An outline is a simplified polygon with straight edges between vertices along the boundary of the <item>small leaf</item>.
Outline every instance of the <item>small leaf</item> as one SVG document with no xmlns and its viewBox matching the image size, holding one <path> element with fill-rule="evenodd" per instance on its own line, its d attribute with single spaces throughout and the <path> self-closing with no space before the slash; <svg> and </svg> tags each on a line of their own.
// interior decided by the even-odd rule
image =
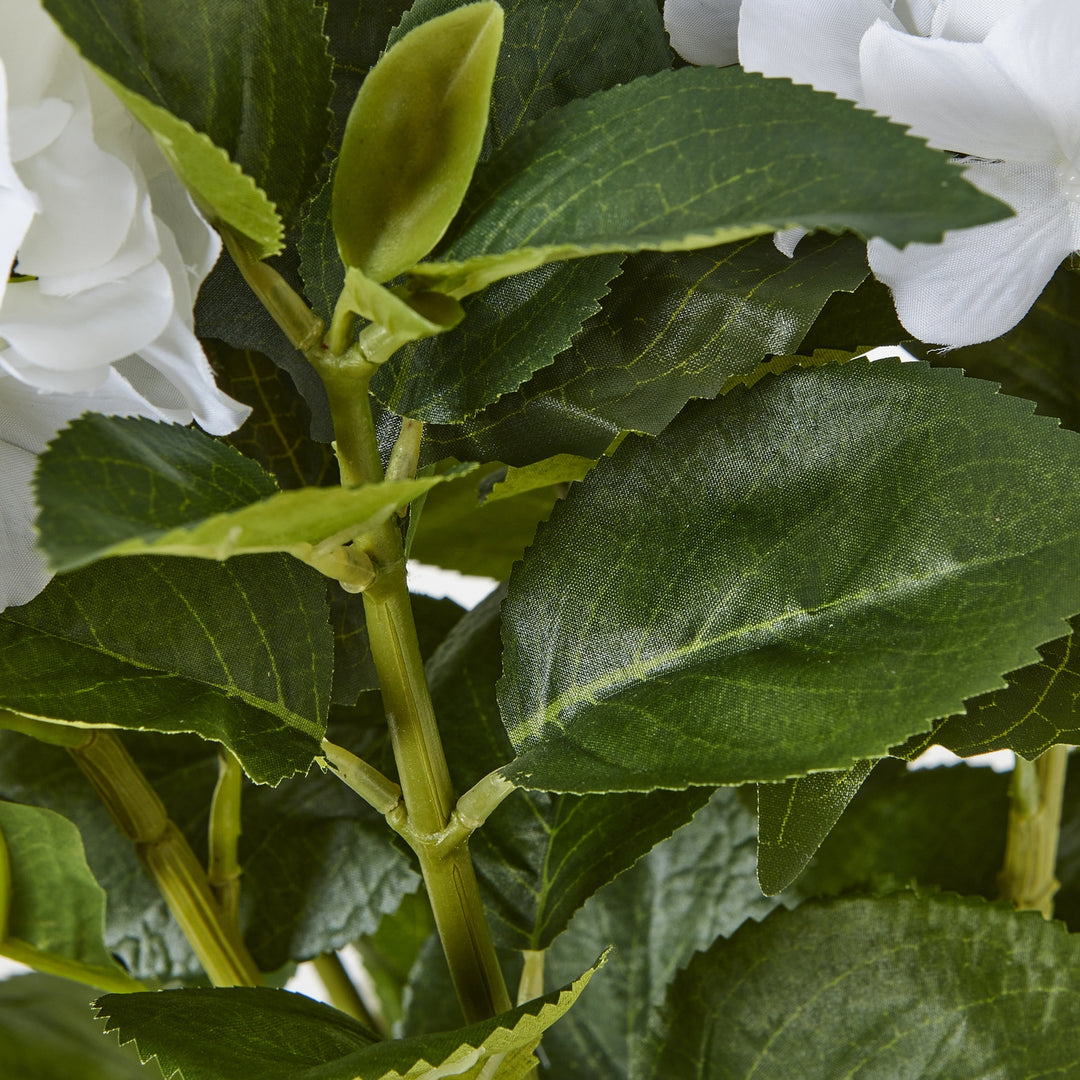
<svg viewBox="0 0 1080 1080">
<path fill-rule="evenodd" d="M 636 254 L 628 257 L 600 311 L 550 367 L 537 373 L 528 383 L 457 427 L 426 427 L 424 452 L 430 460 L 453 454 L 463 460 L 483 457 L 521 466 L 562 452 L 598 458 L 622 429 L 659 434 L 692 397 L 713 398 L 734 374 L 746 373 L 769 354 L 794 352 L 831 293 L 855 287 L 866 276 L 865 245 L 853 237 L 822 234 L 804 239 L 792 260 L 777 252 L 770 235 L 694 252 Z"/>
<path fill-rule="evenodd" d="M 410 293 L 402 289 L 385 288 L 369 278 L 356 268 L 351 266 L 346 270 L 341 301 L 352 312 L 379 325 L 404 342 L 433 336 L 453 327 L 465 316 L 460 304 L 448 297 L 435 293 Z"/>
<path fill-rule="evenodd" d="M 133 1047 L 119 1048 L 114 1039 L 102 1037 L 100 1022 L 93 1019 L 90 1003 L 94 993 L 65 979 L 42 975 L 21 975 L 0 981 L 0 1065 L 11 1080 L 161 1080 L 161 1072 L 155 1067 L 142 1067 Z"/>
<path fill-rule="evenodd" d="M 583 479 L 596 463 L 592 459 L 565 454 L 555 456 L 525 467 L 509 467 L 505 478 L 494 485 L 485 502 L 496 502 L 502 499 L 511 498 L 527 492 L 557 484 L 566 484 Z"/>
<path fill-rule="evenodd" d="M 105 1031 L 119 1030 L 122 1041 L 136 1040 L 142 1059 L 156 1057 L 165 1073 L 182 1068 L 185 1080 L 247 1080 L 254 1069 L 263 1080 L 292 1080 L 301 1070 L 316 1069 L 321 1080 L 418 1080 L 436 1070 L 475 1079 L 476 1067 L 494 1056 L 529 1046 L 572 1006 L 604 958 L 568 986 L 492 1019 L 450 1032 L 380 1043 L 371 1032 L 336 1010 L 296 994 L 262 988 L 200 989 L 101 997 L 95 1004 L 106 1021 Z M 217 1035 L 212 1042 L 190 1040 L 191 1031 L 209 1029 Z"/>
<path fill-rule="evenodd" d="M 481 148 L 503 25 L 502 8 L 489 1 L 466 6 L 419 26 L 389 50 L 365 78 L 349 116 L 334 181 L 333 223 L 343 261 L 377 283 L 387 281 L 419 261 L 441 238 L 465 195 Z"/>
<path fill-rule="evenodd" d="M 856 898 L 805 904 L 794 911 L 777 911 L 760 924 L 750 923 L 693 960 L 672 987 L 657 1044 L 660 1051 L 651 1075 L 669 1080 L 704 1077 L 731 1080 L 769 1075 L 821 1080 L 857 1075 L 926 1080 L 971 1076 L 1066 1075 L 1077 1060 L 1072 1030 L 1080 1019 L 1077 991 L 1080 943 L 1061 926 L 1033 914 L 971 898 L 898 894 L 877 899 Z"/>
<path fill-rule="evenodd" d="M 225 563 L 155 558 L 111 560 L 56 579 L 30 604 L 0 612 L 0 708 L 81 724 L 197 734 L 230 747 L 254 781 L 273 784 L 310 766 L 324 733 L 332 676 L 332 641 L 327 619 L 325 579 L 282 555 L 250 556 Z"/>
<path fill-rule="evenodd" d="M 883 755 L 899 740 L 960 708 L 963 698 L 999 687 L 1001 674 L 1035 658 L 1035 647 L 1057 636 L 1080 602 L 1080 437 L 1030 413 L 1028 406 L 956 371 L 911 363 L 855 361 L 786 371 L 689 409 L 655 441 L 628 440 L 559 503 L 512 577 L 503 613 L 505 650 L 499 706 L 519 756 L 505 774 L 523 786 L 582 793 L 776 780 Z"/>
<path fill-rule="evenodd" d="M 438 477 L 346 488 L 305 488 L 279 493 L 272 478 L 253 461 L 195 429 L 137 418 L 115 418 L 92 414 L 76 421 L 56 438 L 38 463 L 37 489 L 42 511 L 39 521 L 41 544 L 55 570 L 70 570 L 110 555 L 169 554 L 221 560 L 237 555 L 284 551 L 306 562 L 319 562 L 319 544 L 332 548 L 363 533 L 442 480 Z"/>
<path fill-rule="evenodd" d="M 850 769 L 840 772 L 823 772 L 786 780 L 782 783 L 758 785 L 758 880 L 764 895 L 776 895 L 796 879 L 830 832 L 873 768 L 874 761 L 860 761 Z"/>
<path fill-rule="evenodd" d="M 114 961 L 104 943 L 106 895 L 88 868 L 81 838 L 74 824 L 50 810 L 0 801 L 0 859 L 6 859 L 10 872 L 9 895 L 0 899 L 9 903 L 0 953 L 36 968 L 108 990 L 126 992 L 143 988 Z"/>
<path fill-rule="evenodd" d="M 832 96 L 779 79 L 766 79 L 735 66 L 721 69 L 688 67 L 644 77 L 548 112 L 513 137 L 480 169 L 446 242 L 432 261 L 413 268 L 416 278 L 460 298 L 500 278 L 558 260 L 615 251 L 685 250 L 712 246 L 796 225 L 884 237 L 897 244 L 937 241 L 945 230 L 1001 219 L 1009 210 L 968 184 L 945 156 L 904 133 L 902 128 Z"/>
</svg>

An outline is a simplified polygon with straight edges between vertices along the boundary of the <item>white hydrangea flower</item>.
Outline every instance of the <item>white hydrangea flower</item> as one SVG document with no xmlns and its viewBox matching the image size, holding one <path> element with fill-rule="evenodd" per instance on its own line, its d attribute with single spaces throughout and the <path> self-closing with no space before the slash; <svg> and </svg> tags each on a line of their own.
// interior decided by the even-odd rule
<svg viewBox="0 0 1080 1080">
<path fill-rule="evenodd" d="M 220 239 L 200 215 L 149 136 L 67 42 L 36 0 L 0 0 L 0 259 L 15 273 L 0 277 L 0 608 L 29 601 L 49 579 L 34 545 L 31 480 L 36 456 L 61 427 L 87 410 L 198 424 L 214 435 L 236 430 L 250 411 L 220 392 L 193 330 L 193 307 L 198 288 L 220 254 Z"/>
<path fill-rule="evenodd" d="M 903 123 L 935 147 L 968 156 L 964 173 L 976 186 L 1010 204 L 1016 216 L 1000 222 L 946 233 L 942 244 L 911 244 L 901 250 L 878 238 L 867 245 L 871 268 L 892 290 L 901 323 L 920 340 L 953 347 L 989 340 L 1006 332 L 1024 316 L 1064 258 L 1080 247 L 1080 65 L 1080 5 L 1071 0 L 764 0 L 742 0 L 738 34 L 738 55 L 745 68 L 834 92 Z M 780 248 L 790 253 L 800 233 L 780 237 Z M 689 7 L 692 0 L 668 0 L 667 9 Z M 730 4 L 717 0 L 722 13 Z"/>
</svg>

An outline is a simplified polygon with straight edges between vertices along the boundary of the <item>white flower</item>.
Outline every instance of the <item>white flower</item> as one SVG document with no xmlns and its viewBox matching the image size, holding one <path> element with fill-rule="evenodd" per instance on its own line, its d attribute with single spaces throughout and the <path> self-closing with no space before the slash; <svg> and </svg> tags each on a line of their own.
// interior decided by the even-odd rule
<svg viewBox="0 0 1080 1080">
<path fill-rule="evenodd" d="M 978 187 L 1010 204 L 1017 216 L 998 223 L 947 232 L 941 245 L 911 244 L 901 251 L 881 239 L 871 240 L 867 251 L 874 274 L 891 287 L 901 323 L 920 340 L 953 347 L 989 340 L 1009 330 L 1025 315 L 1063 259 L 1080 247 L 1080 5 L 1073 0 L 867 0 L 743 0 L 739 25 L 739 57 L 745 68 L 836 93 L 905 124 L 933 146 L 979 160 L 964 162 L 966 177 Z"/>
<path fill-rule="evenodd" d="M 196 291 L 220 252 L 220 240 L 199 214 L 149 136 L 76 53 L 35 0 L 0 0 L 0 258 L 15 274 L 0 276 L 0 608 L 29 601 L 48 581 L 42 560 L 34 548 L 31 479 L 36 456 L 63 425 L 86 411 L 198 423 L 213 435 L 235 430 L 250 411 L 220 392 L 192 328 Z"/>
</svg>

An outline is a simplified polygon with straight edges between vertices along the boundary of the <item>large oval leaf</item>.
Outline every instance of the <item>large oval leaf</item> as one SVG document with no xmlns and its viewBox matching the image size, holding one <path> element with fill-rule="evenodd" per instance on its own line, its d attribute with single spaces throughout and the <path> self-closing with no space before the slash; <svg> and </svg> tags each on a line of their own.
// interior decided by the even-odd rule
<svg viewBox="0 0 1080 1080">
<path fill-rule="evenodd" d="M 848 364 L 794 369 L 689 409 L 655 441 L 634 440 L 597 466 L 556 510 L 513 575 L 504 611 L 505 677 L 499 688 L 503 719 L 520 756 L 506 773 L 523 786 L 581 792 L 775 780 L 883 755 L 897 742 L 960 708 L 963 698 L 1002 686 L 1001 674 L 1037 658 L 1036 646 L 1061 635 L 1065 618 L 1080 610 L 1080 437 L 1031 412 L 1030 403 L 996 394 L 994 385 L 926 365 L 855 361 Z"/>
</svg>

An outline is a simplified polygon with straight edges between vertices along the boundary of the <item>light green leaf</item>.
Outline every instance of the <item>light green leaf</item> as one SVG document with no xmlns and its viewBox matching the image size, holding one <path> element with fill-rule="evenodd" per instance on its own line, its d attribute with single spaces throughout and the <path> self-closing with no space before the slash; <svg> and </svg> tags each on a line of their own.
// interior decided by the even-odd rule
<svg viewBox="0 0 1080 1080">
<path fill-rule="evenodd" d="M 323 12 L 307 0 L 261 0 L 254 6 L 246 0 L 175 0 L 165 5 L 139 0 L 46 0 L 44 6 L 89 61 L 147 104 L 153 113 L 151 128 L 164 148 L 189 166 L 190 141 L 169 120 L 156 127 L 162 109 L 208 137 L 267 192 L 287 222 L 291 220 L 310 190 L 320 164 L 329 126 L 328 108 L 332 91 L 331 62 L 322 32 Z"/>
<path fill-rule="evenodd" d="M 114 1039 L 102 1037 L 100 1022 L 93 1019 L 90 1003 L 94 993 L 65 979 L 41 975 L 23 975 L 0 981 L 0 1072 L 12 1080 L 160 1080 L 161 1072 L 154 1066 L 142 1067 L 133 1048 L 119 1048 Z"/>
<path fill-rule="evenodd" d="M 628 440 L 559 504 L 512 577 L 503 613 L 505 650 L 499 707 L 519 757 L 505 774 L 523 786 L 562 791 L 618 791 L 778 780 L 886 754 L 893 744 L 959 708 L 964 698 L 1001 686 L 1001 674 L 1028 662 L 1080 606 L 1080 437 L 1030 413 L 1030 406 L 960 372 L 910 363 L 857 361 L 789 370 L 688 409 L 656 441 Z"/>
<path fill-rule="evenodd" d="M 333 556 L 334 549 L 382 521 L 443 479 L 438 477 L 346 488 L 305 488 L 279 493 L 272 478 L 251 460 L 197 430 L 136 418 L 113 418 L 90 413 L 61 432 L 38 462 L 37 489 L 42 511 L 39 521 L 41 544 L 55 570 L 70 570 L 110 555 L 168 554 L 223 560 L 235 555 L 283 551 L 312 564 Z"/>
<path fill-rule="evenodd" d="M 775 784 L 758 785 L 758 880 L 764 895 L 776 895 L 796 879 L 830 832 L 873 768 L 874 761 L 860 761 L 848 771 L 814 773 Z"/>
<path fill-rule="evenodd" d="M 594 460 L 575 455 L 560 454 L 526 467 L 509 467 L 505 478 L 494 485 L 485 502 L 494 502 L 557 484 L 569 484 L 583 479 L 595 464 Z"/>
<path fill-rule="evenodd" d="M 671 988 L 653 1076 L 667 1080 L 733 1080 L 769 1076 L 824 1080 L 856 1075 L 912 1080 L 977 1076 L 1066 1075 L 1076 1067 L 1074 1028 L 1080 1017 L 1077 988 L 1080 941 L 1038 915 L 962 897 L 899 894 L 878 899 L 861 898 L 806 904 L 791 912 L 778 911 L 760 924 L 747 923 L 730 941 L 721 941 L 695 959 Z"/>
<path fill-rule="evenodd" d="M 465 316 L 460 304 L 445 296 L 435 293 L 409 293 L 404 290 L 384 287 L 366 276 L 355 267 L 349 267 L 345 274 L 342 301 L 350 311 L 383 327 L 391 334 L 404 342 L 433 336 L 453 327 Z"/>
<path fill-rule="evenodd" d="M 374 931 L 384 913 L 396 910 L 402 899 L 420 885 L 409 856 L 393 845 L 384 820 L 335 778 L 312 770 L 310 776 L 283 781 L 278 787 L 244 786 L 240 851 L 243 902 L 240 921 L 245 941 L 262 971 L 276 971 L 289 962 L 309 959 Z M 166 981 L 199 977 L 202 969 L 130 843 L 112 826 L 109 814 L 66 751 L 40 745 L 27 737 L 0 731 L 0 796 L 55 810 L 76 824 L 85 840 L 87 862 L 109 898 L 106 913 L 105 943 L 138 978 Z M 207 814 L 217 775 L 217 749 L 199 739 L 125 732 L 124 742 L 202 861 L 206 858 Z M 351 725 L 331 727 L 331 738 L 377 760 L 383 736 Z"/>
<path fill-rule="evenodd" d="M 578 797 L 519 791 L 508 797 L 469 842 L 497 944 L 510 948 L 544 950 L 564 929 L 572 915 L 592 894 L 620 874 L 694 815 L 709 798 L 709 790 L 699 788 L 680 792 Z M 425 666 L 455 788 L 461 792 L 512 757 L 513 752 L 499 718 L 495 687 L 502 670 L 499 611 L 502 589 L 464 616 Z"/>
<path fill-rule="evenodd" d="M 480 169 L 445 244 L 432 261 L 414 268 L 415 277 L 455 296 L 465 296 L 501 278 L 553 261 L 614 251 L 683 250 L 713 246 L 791 226 L 855 231 L 899 243 L 937 241 L 944 231 L 1008 217 L 1007 208 L 966 183 L 947 158 L 888 121 L 831 96 L 781 79 L 766 79 L 738 68 L 686 68 L 645 77 L 550 111 L 511 139 Z"/>
<path fill-rule="evenodd" d="M 388 50 L 363 81 L 347 122 L 333 188 L 333 224 L 343 262 L 378 283 L 390 280 L 420 260 L 439 241 L 465 196 L 481 149 L 503 26 L 503 12 L 497 3 L 485 2 L 468 5 L 421 25 Z"/>
<path fill-rule="evenodd" d="M 484 456 L 521 466 L 562 452 L 597 458 L 624 428 L 658 435 L 692 397 L 714 398 L 731 376 L 748 372 L 768 354 L 793 352 L 834 290 L 853 289 L 866 274 L 865 245 L 853 237 L 822 234 L 804 239 L 791 260 L 777 251 L 770 237 L 759 237 L 724 246 L 683 253 L 645 253 L 629 256 L 602 309 L 552 366 L 536 374 L 527 384 L 458 426 L 425 428 L 426 453 L 430 459 L 452 454 L 464 460 Z"/>
<path fill-rule="evenodd" d="M 0 707 L 21 713 L 83 724 L 197 734 L 230 747 L 254 781 L 273 784 L 310 766 L 324 732 L 332 678 L 332 638 L 328 624 L 325 579 L 281 555 L 249 556 L 222 564 L 207 561 L 154 558 L 111 560 L 56 579 L 30 604 L 0 612 Z"/>
<path fill-rule="evenodd" d="M 419 1080 L 435 1071 L 474 1080 L 482 1064 L 495 1055 L 506 1054 L 531 1045 L 572 1006 L 604 958 L 568 986 L 494 1018 L 455 1031 L 381 1043 L 371 1032 L 336 1010 L 296 994 L 259 988 L 167 991 L 152 994 L 106 995 L 96 1003 L 108 1031 L 119 1030 L 122 1041 L 136 1040 L 142 1059 L 156 1057 L 166 1073 L 182 1068 L 185 1080 L 247 1080 L 254 1068 L 263 1080 L 292 1080 L 303 1070 L 317 1071 L 322 1080 Z M 217 1036 L 212 1042 L 190 1040 L 190 1032 L 211 1025 Z"/>
<path fill-rule="evenodd" d="M 74 824 L 50 810 L 0 801 L 0 862 L 6 862 L 7 875 L 0 868 L 0 914 L 6 905 L 6 929 L 0 919 L 0 954 L 42 970 L 107 990 L 125 992 L 142 989 L 113 959 L 103 943 L 106 895 L 88 868 L 81 838 Z"/>
</svg>

